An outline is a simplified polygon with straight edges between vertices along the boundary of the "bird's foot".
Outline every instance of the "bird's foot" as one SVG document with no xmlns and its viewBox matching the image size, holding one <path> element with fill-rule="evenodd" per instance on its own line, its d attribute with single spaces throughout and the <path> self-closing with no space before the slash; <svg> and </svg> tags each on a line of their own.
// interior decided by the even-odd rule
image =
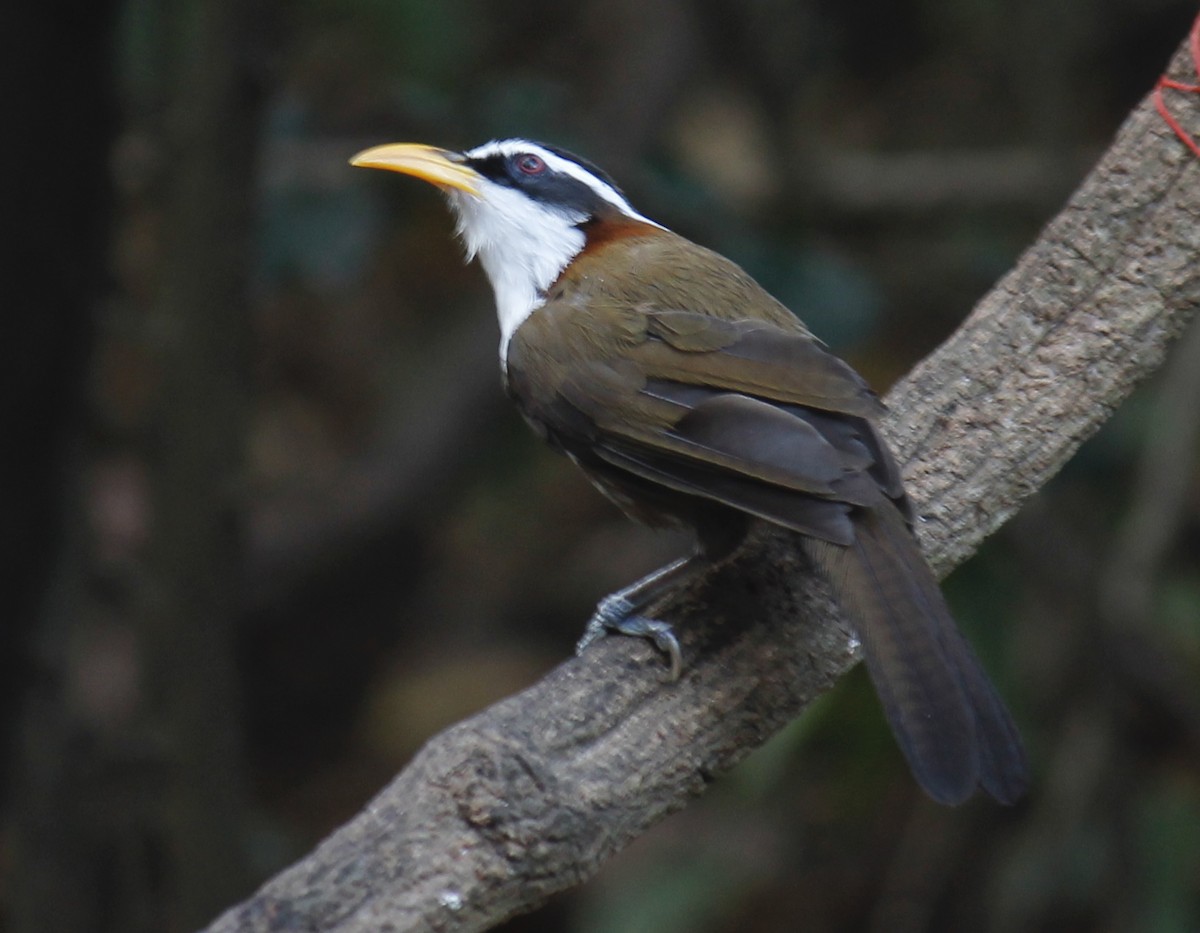
<svg viewBox="0 0 1200 933">
<path fill-rule="evenodd" d="M 671 626 L 667 623 L 637 614 L 635 605 L 621 594 L 613 594 L 600 601 L 576 647 L 576 653 L 580 654 L 590 645 L 601 637 L 611 632 L 648 639 L 669 659 L 669 680 L 674 681 L 679 679 L 683 666 L 680 646 Z"/>
</svg>

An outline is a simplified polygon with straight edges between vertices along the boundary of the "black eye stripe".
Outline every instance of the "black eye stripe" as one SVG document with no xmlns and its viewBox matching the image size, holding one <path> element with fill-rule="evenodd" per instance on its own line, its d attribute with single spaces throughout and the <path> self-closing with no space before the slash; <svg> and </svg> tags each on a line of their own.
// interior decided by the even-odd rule
<svg viewBox="0 0 1200 933">
<path fill-rule="evenodd" d="M 512 180 L 508 170 L 508 158 L 497 154 L 479 158 L 468 159 L 466 163 L 486 178 L 494 182 L 511 186 Z"/>
<path fill-rule="evenodd" d="M 469 164 L 486 177 L 501 184 L 508 184 L 506 168 L 506 164 L 511 158 L 529 154 L 537 156 L 536 152 L 531 152 L 514 148 L 507 155 L 495 153 L 479 158 L 469 160 Z M 565 161 L 573 163 L 600 181 L 610 186 L 619 197 L 624 198 L 624 194 L 614 179 L 606 172 L 588 160 L 570 151 L 560 147 L 543 143 L 531 143 L 531 145 L 559 157 Z"/>
<path fill-rule="evenodd" d="M 618 195 L 624 198 L 624 194 L 615 181 L 607 172 L 585 159 L 567 150 L 551 145 L 541 144 L 545 150 L 579 166 L 587 172 L 611 187 Z"/>
<path fill-rule="evenodd" d="M 537 176 L 533 176 L 524 188 L 534 199 L 549 204 L 557 205 L 588 217 L 593 217 L 604 209 L 607 203 L 591 186 L 572 177 L 551 172 L 547 172 Z"/>
<path fill-rule="evenodd" d="M 467 164 L 494 183 L 521 191 L 534 200 L 591 218 L 612 206 L 586 182 L 554 169 L 535 153 L 524 151 L 517 151 L 507 155 L 495 153 L 466 160 Z M 576 163 L 607 184 L 611 184 L 607 176 L 577 158 L 546 146 L 547 151 Z M 536 159 L 541 169 L 531 172 L 521 167 L 522 159 Z"/>
</svg>

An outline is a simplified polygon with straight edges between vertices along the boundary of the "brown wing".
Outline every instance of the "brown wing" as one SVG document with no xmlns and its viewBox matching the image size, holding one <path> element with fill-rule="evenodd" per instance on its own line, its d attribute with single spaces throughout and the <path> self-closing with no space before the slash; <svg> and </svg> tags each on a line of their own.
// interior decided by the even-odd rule
<svg viewBox="0 0 1200 933">
<path fill-rule="evenodd" d="M 897 468 L 866 418 L 883 410 L 880 402 L 856 373 L 800 328 L 793 333 L 759 321 L 727 321 L 681 310 L 616 312 L 586 320 L 548 306 L 537 314 L 538 346 L 600 347 L 613 345 L 586 333 L 599 320 L 618 328 L 622 338 L 621 355 L 579 352 L 571 361 L 540 360 L 545 370 L 529 381 L 543 388 L 537 401 L 522 400 L 528 413 L 570 451 L 578 445 L 584 456 L 685 494 L 706 498 L 838 544 L 849 544 L 854 536 L 847 517 L 851 506 L 867 506 L 902 495 Z M 510 363 L 515 380 L 528 359 L 517 342 Z M 553 325 L 563 332 L 545 333 Z"/>
<path fill-rule="evenodd" d="M 878 417 L 886 410 L 873 391 L 852 368 L 828 352 L 820 342 L 803 330 L 789 331 L 765 322 L 752 320 L 727 320 L 685 311 L 645 312 L 645 338 L 628 355 L 650 377 L 735 391 L 776 402 L 865 417 Z"/>
</svg>

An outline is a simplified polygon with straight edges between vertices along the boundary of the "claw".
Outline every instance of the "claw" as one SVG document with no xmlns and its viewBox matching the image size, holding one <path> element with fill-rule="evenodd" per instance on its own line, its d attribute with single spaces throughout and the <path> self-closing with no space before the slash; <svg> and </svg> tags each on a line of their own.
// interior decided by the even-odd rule
<svg viewBox="0 0 1200 933">
<path fill-rule="evenodd" d="M 668 623 L 636 614 L 634 605 L 620 594 L 614 594 L 600 601 L 576 647 L 576 653 L 580 654 L 589 646 L 605 634 L 611 632 L 648 639 L 669 659 L 669 681 L 677 681 L 681 675 L 683 665 L 681 649 L 672 628 Z"/>
<path fill-rule="evenodd" d="M 669 680 L 673 682 L 678 680 L 682 672 L 682 656 L 680 646 L 671 626 L 663 621 L 635 615 L 625 619 L 617 630 L 623 634 L 645 638 L 651 641 L 659 651 L 669 658 Z"/>
</svg>

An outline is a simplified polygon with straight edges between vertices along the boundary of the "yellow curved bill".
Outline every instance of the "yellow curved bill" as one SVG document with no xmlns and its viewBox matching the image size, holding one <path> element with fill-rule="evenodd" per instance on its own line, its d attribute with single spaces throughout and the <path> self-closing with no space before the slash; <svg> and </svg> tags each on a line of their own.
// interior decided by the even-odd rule
<svg viewBox="0 0 1200 933">
<path fill-rule="evenodd" d="M 397 143 L 377 146 L 361 151 L 350 159 L 350 165 L 393 171 L 413 176 L 440 187 L 456 189 L 474 195 L 479 195 L 479 174 L 463 162 L 459 154 L 428 145 L 407 143 Z"/>
</svg>

